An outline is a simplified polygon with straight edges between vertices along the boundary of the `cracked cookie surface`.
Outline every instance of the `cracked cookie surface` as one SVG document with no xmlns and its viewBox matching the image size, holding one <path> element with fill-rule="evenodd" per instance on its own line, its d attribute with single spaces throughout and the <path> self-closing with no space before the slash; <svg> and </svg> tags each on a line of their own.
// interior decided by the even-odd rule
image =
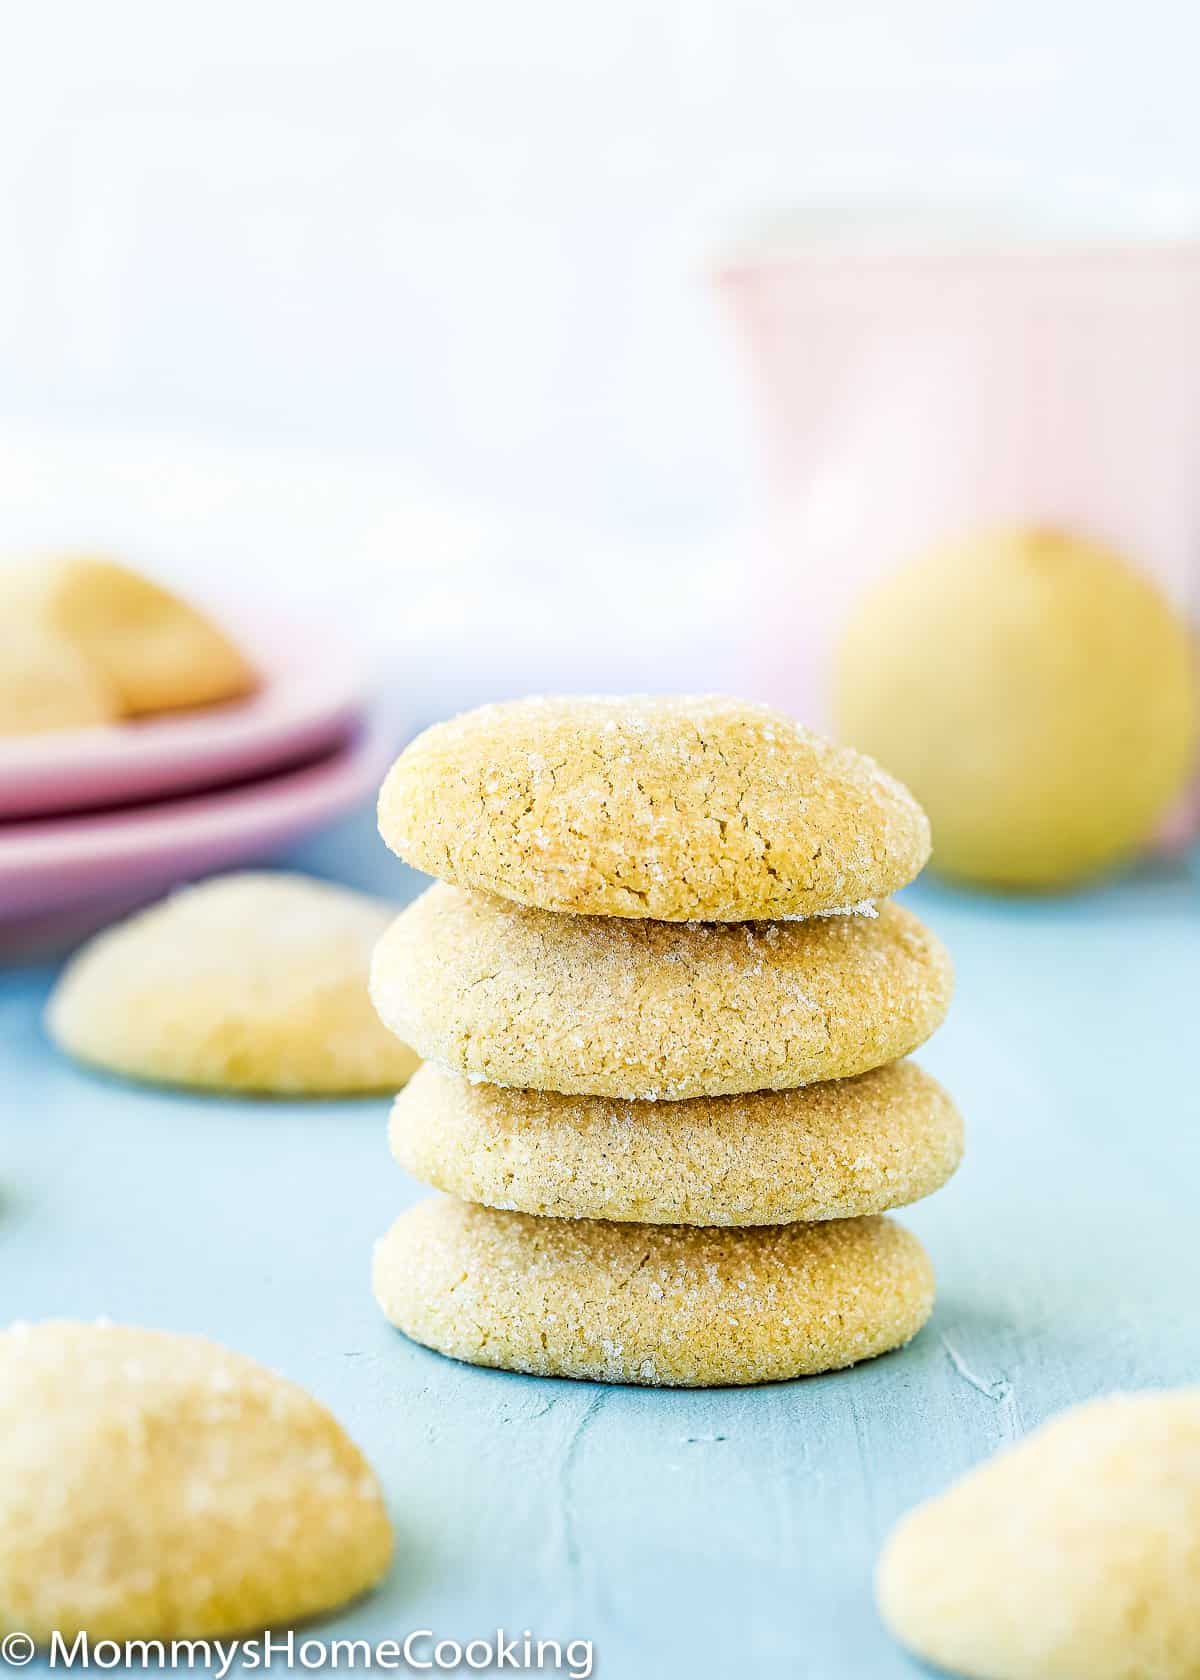
<svg viewBox="0 0 1200 1680">
<path fill-rule="evenodd" d="M 882 1212 L 930 1195 L 949 1179 L 962 1157 L 962 1122 L 947 1093 L 914 1063 L 904 1060 L 856 1077 L 789 1091 L 652 1103 L 507 1089 L 471 1082 L 426 1064 L 394 1104 L 390 1128 L 391 1151 L 399 1164 L 424 1183 L 476 1203 L 538 1215 L 640 1222 L 738 1226 L 838 1219 Z"/>
<path fill-rule="evenodd" d="M 537 1218 L 437 1197 L 407 1210 L 375 1248 L 374 1283 L 377 1300 L 390 1321 L 414 1340 L 469 1363 L 539 1374 L 657 1386 L 709 1386 L 782 1380 L 848 1366 L 907 1343 L 925 1323 L 933 1303 L 933 1273 L 927 1255 L 912 1233 L 883 1217 L 738 1230 Z"/>
<path fill-rule="evenodd" d="M 930 854 L 929 822 L 907 790 L 864 755 L 830 744 L 778 711 L 747 702 L 711 697 L 543 698 L 489 705 L 428 729 L 396 760 L 378 800 L 380 832 L 391 849 L 412 865 L 449 882 L 545 910 L 673 921 L 731 921 L 813 916 L 893 893 L 914 878 Z"/>
<path fill-rule="evenodd" d="M 555 915 L 438 883 L 402 912 L 375 949 L 370 992 L 383 1022 L 422 1056 L 456 1072 L 501 1086 L 657 1101 L 781 1089 L 850 1076 L 896 1060 L 925 1040 L 945 1017 L 953 982 L 948 954 L 912 913 L 889 901 L 874 918 L 854 915 L 761 924 L 686 924 Z"/>
</svg>

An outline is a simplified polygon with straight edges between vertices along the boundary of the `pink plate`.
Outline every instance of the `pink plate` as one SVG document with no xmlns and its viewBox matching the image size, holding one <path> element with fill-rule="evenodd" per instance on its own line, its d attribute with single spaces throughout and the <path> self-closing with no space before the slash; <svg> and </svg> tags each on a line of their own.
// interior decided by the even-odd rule
<svg viewBox="0 0 1200 1680">
<path fill-rule="evenodd" d="M 229 789 L 120 810 L 0 825 L 0 957 L 28 954 L 61 945 L 176 884 L 215 871 L 262 858 L 316 830 L 375 793 L 394 748 L 392 731 L 364 733 L 318 761 Z"/>
<path fill-rule="evenodd" d="M 308 760 L 348 738 L 365 705 L 361 666 L 348 651 L 329 646 L 326 635 L 293 627 L 265 632 L 252 626 L 240 638 L 263 674 L 262 688 L 243 702 L 105 727 L 0 739 L 0 819 L 92 810 L 223 785 Z"/>
</svg>

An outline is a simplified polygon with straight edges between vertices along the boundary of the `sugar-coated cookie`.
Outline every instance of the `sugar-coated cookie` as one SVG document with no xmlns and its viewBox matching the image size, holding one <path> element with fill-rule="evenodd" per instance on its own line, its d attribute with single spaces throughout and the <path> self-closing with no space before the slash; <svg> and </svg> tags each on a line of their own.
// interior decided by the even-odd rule
<svg viewBox="0 0 1200 1680">
<path fill-rule="evenodd" d="M 938 1027 L 948 1007 L 952 981 L 946 951 L 910 912 L 888 901 L 874 914 L 761 924 L 677 924 L 631 919 L 567 916 L 516 907 L 501 899 L 438 884 L 408 907 L 380 942 L 372 966 L 371 992 L 382 1019 L 423 1056 L 469 1077 L 519 1088 L 642 1099 L 672 1099 L 778 1089 L 852 1075 L 904 1056 Z"/>
<path fill-rule="evenodd" d="M 977 1680 L 1194 1680 L 1200 1673 L 1200 1388 L 1112 1396 L 1069 1410 L 903 1518 L 887 1544 L 878 1569 L 877 1592 L 883 1619 L 897 1639 L 931 1664 Z"/>
<path fill-rule="evenodd" d="M 841 1368 L 900 1346 L 917 1333 L 932 1310 L 933 1274 L 926 1254 L 912 1234 L 885 1218 L 734 1229 L 543 1219 L 437 1196 L 405 1212 L 375 1248 L 375 1295 L 389 1320 L 413 1339 L 465 1362 L 537 1374 L 665 1386 L 714 1386 L 779 1380 Z"/>
<path fill-rule="evenodd" d="M 640 697 L 622 698 L 542 698 L 486 706 L 427 730 L 403 752 L 384 784 L 379 803 L 380 830 L 389 846 L 409 863 L 453 883 L 547 910 L 677 921 L 731 921 L 813 915 L 887 895 L 913 879 L 929 855 L 929 823 L 906 789 L 861 754 L 831 745 L 777 710 L 723 697 Z"/>
<path fill-rule="evenodd" d="M 131 716 L 208 705 L 246 695 L 255 685 L 256 675 L 239 649 L 208 617 L 170 591 L 122 564 L 103 559 L 69 557 L 30 564 L 0 575 L 0 619 L 15 628 L 28 623 L 67 642 L 90 669 L 122 715 Z"/>
<path fill-rule="evenodd" d="M 330 1414 L 301 1388 L 204 1338 L 127 1327 L 48 1322 L 0 1331 L 0 1632 L 21 1631 L 42 1645 L 55 1629 L 68 1641 L 84 1630 L 94 1639 L 210 1637 L 288 1625 L 340 1604 L 373 1585 L 388 1567 L 392 1548 L 390 1525 L 377 1481 L 363 1457 Z"/>
<path fill-rule="evenodd" d="M 0 736 L 86 728 L 113 722 L 118 715 L 117 702 L 108 687 L 69 642 L 29 621 L 12 623 L 0 608 Z"/>
<path fill-rule="evenodd" d="M 300 875 L 250 872 L 221 876 L 178 893 L 91 939 L 68 965 L 49 1001 L 46 1024 L 58 1045 L 82 1061 L 134 1078 L 209 1089 L 280 1094 L 332 1094 L 398 1090 L 416 1066 L 416 1055 L 382 1026 L 369 1001 L 367 977 L 372 946 L 390 921 L 395 908 L 347 889 Z"/>
<path fill-rule="evenodd" d="M 932 818 L 935 868 L 947 875 L 1002 887 L 1050 887 L 1072 882 L 1118 864 L 1148 839 L 1194 767 L 1200 706 L 1192 631 L 1158 587 L 1121 557 L 1083 537 L 1051 529 L 1025 528 L 985 534 L 931 553 L 886 578 L 853 612 L 837 658 L 835 708 L 840 735 L 879 756 L 910 784 Z"/>
<path fill-rule="evenodd" d="M 748 1225 L 839 1219 L 880 1212 L 929 1196 L 951 1176 L 962 1156 L 962 1122 L 946 1091 L 912 1062 L 901 1061 L 859 1076 L 788 1091 L 651 1103 L 518 1090 L 467 1081 L 428 1064 L 418 1072 L 394 1105 L 390 1129 L 392 1152 L 400 1164 L 421 1181 L 471 1202 L 538 1215 L 693 1225 Z"/>
</svg>

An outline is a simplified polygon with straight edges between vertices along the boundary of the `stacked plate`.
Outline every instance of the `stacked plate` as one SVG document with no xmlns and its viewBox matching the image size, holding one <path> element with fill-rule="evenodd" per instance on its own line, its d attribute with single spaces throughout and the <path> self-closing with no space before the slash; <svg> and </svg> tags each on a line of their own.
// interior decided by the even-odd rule
<svg viewBox="0 0 1200 1680">
<path fill-rule="evenodd" d="M 396 744 L 367 724 L 361 667 L 348 655 L 293 634 L 271 646 L 254 634 L 245 637 L 263 681 L 250 699 L 187 714 L 167 715 L 102 727 L 0 739 L 0 959 L 61 947 L 183 880 L 264 857 L 315 830 L 371 795 Z"/>
</svg>

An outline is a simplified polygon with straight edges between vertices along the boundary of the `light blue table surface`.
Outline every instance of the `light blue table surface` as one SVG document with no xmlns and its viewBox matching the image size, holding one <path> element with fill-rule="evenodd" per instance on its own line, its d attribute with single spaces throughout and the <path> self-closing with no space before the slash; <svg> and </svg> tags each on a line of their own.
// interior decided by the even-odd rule
<svg viewBox="0 0 1200 1680">
<path fill-rule="evenodd" d="M 397 1564 L 383 1589 L 315 1632 L 380 1640 L 425 1627 L 461 1640 L 505 1630 L 594 1640 L 597 1674 L 612 1680 L 780 1676 L 881 1680 L 917 1672 L 891 1645 L 873 1615 L 870 1572 L 881 1540 L 903 1510 L 1062 1406 L 1114 1388 L 1200 1379 L 1200 1076 L 1200 884 L 1194 859 L 1083 896 L 1011 903 L 922 885 L 906 895 L 955 954 L 959 988 L 949 1021 L 920 1058 L 956 1095 L 968 1123 L 968 1160 L 948 1189 L 902 1216 L 931 1248 L 941 1284 L 933 1321 L 907 1350 L 840 1374 L 747 1391 L 663 1392 L 532 1379 L 458 1365 L 407 1342 L 380 1319 L 367 1283 L 371 1243 L 421 1190 L 388 1161 L 384 1101 L 279 1104 L 185 1097 L 88 1077 L 51 1053 L 38 1024 L 50 968 L 0 974 L 0 1317 L 97 1316 L 206 1333 L 279 1369 L 324 1399 L 364 1448 L 386 1486 L 399 1537 Z M 399 897 L 411 896 L 417 881 L 385 854 L 366 812 L 283 861 Z"/>
</svg>

